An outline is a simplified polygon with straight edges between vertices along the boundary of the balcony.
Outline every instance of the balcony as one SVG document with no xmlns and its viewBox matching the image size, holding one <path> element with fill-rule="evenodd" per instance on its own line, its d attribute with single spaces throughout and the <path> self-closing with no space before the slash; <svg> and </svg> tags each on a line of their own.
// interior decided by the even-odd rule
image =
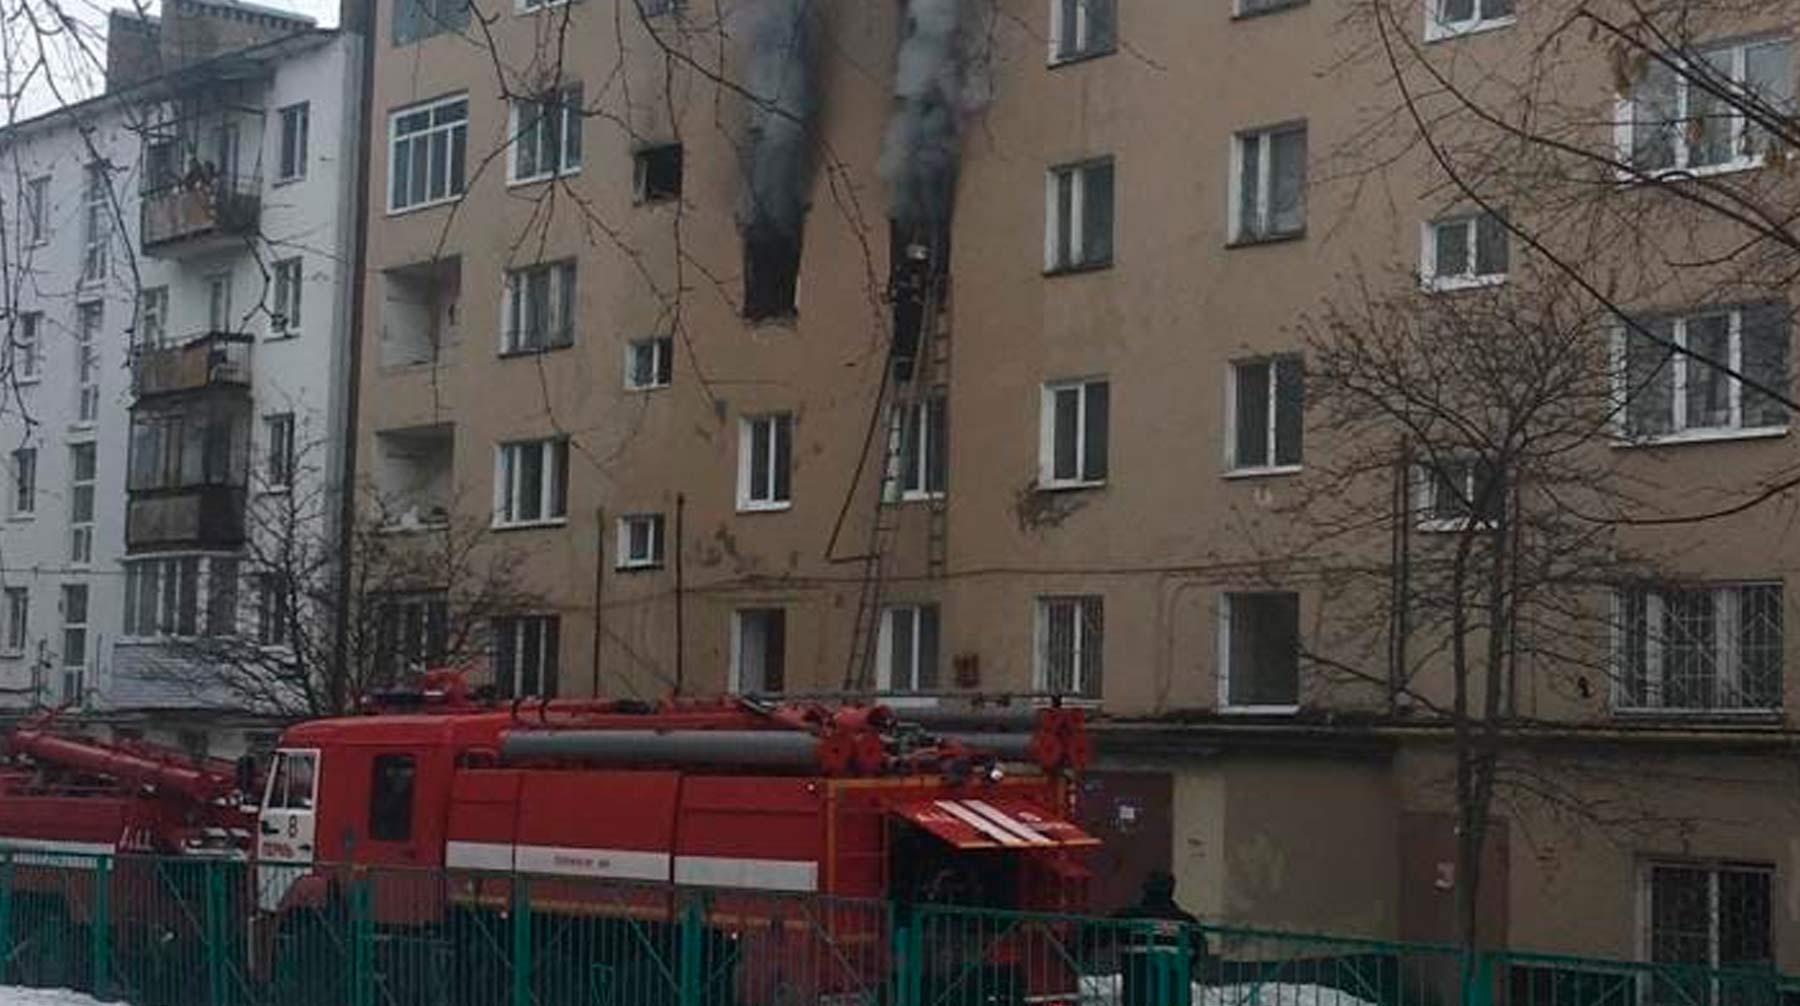
<svg viewBox="0 0 1800 1006">
<path fill-rule="evenodd" d="M 128 553 L 189 548 L 226 549 L 241 546 L 245 539 L 245 489 L 239 486 L 221 485 L 203 485 L 157 490 L 133 490 L 129 493 L 126 520 L 126 544 Z"/>
<path fill-rule="evenodd" d="M 176 259 L 208 254 L 241 242 L 257 233 L 260 220 L 261 178 L 253 175 L 212 173 L 196 170 L 187 177 L 144 192 L 141 199 L 140 240 L 145 256 Z"/>
<path fill-rule="evenodd" d="M 240 333 L 210 332 L 174 346 L 141 346 L 134 349 L 132 360 L 133 394 L 139 398 L 212 389 L 248 389 L 251 377 L 251 351 L 254 344 L 253 337 Z"/>
</svg>

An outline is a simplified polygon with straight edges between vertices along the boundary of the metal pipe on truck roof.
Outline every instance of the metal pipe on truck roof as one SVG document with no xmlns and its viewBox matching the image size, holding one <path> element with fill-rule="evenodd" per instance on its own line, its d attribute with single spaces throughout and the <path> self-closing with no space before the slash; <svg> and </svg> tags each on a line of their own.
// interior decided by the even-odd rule
<svg viewBox="0 0 1800 1006">
<path fill-rule="evenodd" d="M 985 708 L 927 708 L 909 709 L 896 712 L 899 718 L 935 731 L 969 733 L 987 732 L 1028 734 L 1037 728 L 1038 709 L 1025 707 L 989 707 Z"/>
<path fill-rule="evenodd" d="M 500 744 L 501 761 L 566 760 L 612 765 L 724 765 L 771 768 L 810 768 L 819 765 L 819 738 L 800 732 L 745 730 L 541 730 L 507 732 Z"/>
</svg>

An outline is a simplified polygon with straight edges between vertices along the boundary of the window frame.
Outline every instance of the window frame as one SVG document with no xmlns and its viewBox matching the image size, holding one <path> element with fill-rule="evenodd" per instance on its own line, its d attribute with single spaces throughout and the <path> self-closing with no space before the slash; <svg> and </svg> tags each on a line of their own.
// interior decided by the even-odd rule
<svg viewBox="0 0 1800 1006">
<path fill-rule="evenodd" d="M 565 435 L 553 437 L 508 441 L 496 445 L 494 509 L 491 528 L 502 529 L 559 526 L 567 523 L 569 440 Z M 524 465 L 518 463 L 526 450 L 538 450 L 540 479 L 537 489 L 539 516 L 528 518 L 514 517 L 524 486 Z"/>
<path fill-rule="evenodd" d="M 82 212 L 82 263 L 77 287 L 88 287 L 106 283 L 110 261 L 110 245 L 113 234 L 112 221 L 107 218 L 111 194 L 106 165 L 103 161 L 91 161 L 83 167 Z"/>
<path fill-rule="evenodd" d="M 15 657 L 24 655 L 29 644 L 30 591 L 26 586 L 5 586 L 0 598 L 4 603 L 3 615 L 5 619 L 4 636 L 0 638 L 0 655 Z"/>
<path fill-rule="evenodd" d="M 307 175 L 309 153 L 310 101 L 301 101 L 278 108 L 276 117 L 277 145 L 275 185 L 303 180 Z"/>
<path fill-rule="evenodd" d="M 59 610 L 62 633 L 62 645 L 58 655 L 58 665 L 62 672 L 62 688 L 60 697 L 63 704 L 83 702 L 85 672 L 94 656 L 90 628 L 92 624 L 92 597 L 87 583 L 62 583 L 59 595 Z M 80 639 L 79 660 L 70 660 L 71 651 L 77 649 L 70 641 Z M 75 597 L 80 597 L 80 618 L 71 617 Z"/>
<path fill-rule="evenodd" d="M 37 247 L 47 244 L 51 238 L 50 219 L 50 189 L 53 176 L 45 174 L 28 178 L 25 182 L 24 197 L 28 209 L 27 218 L 28 226 L 27 247 Z"/>
<path fill-rule="evenodd" d="M 102 301 L 84 301 L 76 305 L 77 319 L 74 333 L 76 416 L 71 425 L 78 428 L 88 428 L 97 424 L 100 408 L 101 380 L 99 353 L 97 339 L 104 326 L 104 306 Z"/>
<path fill-rule="evenodd" d="M 579 288 L 578 261 L 573 258 L 564 258 L 508 269 L 503 274 L 502 312 L 499 355 L 503 357 L 536 355 L 574 346 Z M 545 307 L 548 317 L 541 339 L 534 344 L 524 338 L 531 330 L 526 323 L 531 302 L 530 287 L 540 276 L 545 284 Z"/>
<path fill-rule="evenodd" d="M 296 452 L 295 447 L 296 422 L 294 412 L 290 412 L 266 413 L 262 416 L 265 447 L 262 465 L 265 483 L 262 489 L 266 492 L 286 492 L 294 485 Z"/>
<path fill-rule="evenodd" d="M 1668 176 L 1701 177 L 1760 168 L 1766 164 L 1766 153 L 1744 153 L 1748 119 L 1739 111 L 1729 111 L 1731 158 L 1712 164 L 1693 165 L 1688 128 L 1691 84 L 1688 73 L 1671 68 L 1675 90 L 1673 120 L 1644 120 L 1652 128 L 1668 128 L 1671 139 L 1671 163 L 1666 166 L 1641 166 L 1636 155 L 1638 120 L 1636 91 L 1663 59 L 1683 65 L 1705 60 L 1719 52 L 1729 52 L 1732 65 L 1728 82 L 1738 88 L 1745 87 L 1748 50 L 1764 44 L 1784 43 L 1788 46 L 1789 86 L 1793 87 L 1795 48 L 1790 34 L 1763 33 L 1695 46 L 1691 50 L 1660 53 L 1647 62 L 1643 77 L 1633 83 L 1633 94 L 1619 94 L 1615 99 L 1614 139 L 1619 180 L 1629 182 L 1643 178 L 1656 179 Z M 1800 107 L 1800 93 L 1788 97 Z"/>
<path fill-rule="evenodd" d="M 17 315 L 10 347 L 13 381 L 19 384 L 36 383 L 42 381 L 43 325 L 44 313 L 40 311 L 21 311 Z"/>
<path fill-rule="evenodd" d="M 1670 370 L 1670 430 L 1665 433 L 1634 433 L 1631 428 L 1631 393 L 1630 352 L 1632 338 L 1642 338 L 1630 326 L 1620 325 L 1614 328 L 1613 359 L 1614 428 L 1617 446 L 1636 447 L 1678 443 L 1785 436 L 1792 421 L 1777 425 L 1743 426 L 1745 386 L 1740 380 L 1721 374 L 1720 378 L 1729 383 L 1731 423 L 1721 426 L 1686 426 L 1688 372 L 1695 362 L 1684 352 L 1670 352 L 1664 366 Z M 1647 317 L 1637 322 L 1645 327 L 1664 321 L 1670 322 L 1669 339 L 1686 350 L 1690 322 L 1726 313 L 1728 317 L 1729 370 L 1744 375 L 1743 313 L 1762 305 L 1740 304 Z M 1787 381 L 1791 387 L 1793 376 L 1793 327 L 1791 317 L 1783 327 L 1788 343 L 1783 353 L 1788 360 Z"/>
<path fill-rule="evenodd" d="M 1420 274 L 1422 287 L 1430 291 L 1447 292 L 1496 286 L 1509 281 L 1511 265 L 1511 232 L 1506 228 L 1501 215 L 1478 210 L 1443 215 L 1423 222 L 1421 226 L 1421 253 Z M 1464 239 L 1469 271 L 1453 274 L 1437 272 L 1438 253 L 1441 239 L 1439 228 L 1460 224 L 1466 227 Z M 1484 220 L 1492 220 L 1505 239 L 1503 271 L 1486 273 L 1480 269 L 1480 230 Z"/>
<path fill-rule="evenodd" d="M 522 613 L 493 618 L 489 627 L 493 635 L 492 666 L 494 670 L 494 686 L 496 694 L 504 699 L 533 698 L 554 699 L 559 689 L 561 633 L 560 616 L 546 613 Z M 535 652 L 537 659 L 535 668 L 527 668 L 528 659 Z M 534 681 L 537 687 L 528 692 L 525 686 Z M 503 672 L 505 676 L 504 686 L 501 677 Z"/>
<path fill-rule="evenodd" d="M 1228 363 L 1225 400 L 1226 406 L 1225 477 L 1246 477 L 1286 475 L 1298 473 L 1304 470 L 1305 426 L 1304 357 L 1298 353 L 1279 353 L 1235 359 Z M 1241 423 L 1239 393 L 1239 369 L 1251 366 L 1266 366 L 1268 370 L 1267 414 L 1263 419 L 1266 435 L 1267 457 L 1262 463 L 1246 463 L 1239 456 L 1239 434 Z M 1277 461 L 1281 454 L 1279 437 L 1281 406 L 1279 391 L 1282 369 L 1287 366 L 1299 367 L 1301 392 L 1297 450 L 1301 460 L 1289 463 Z"/>
<path fill-rule="evenodd" d="M 643 392 L 658 390 L 672 386 L 673 366 L 673 336 L 650 336 L 642 338 L 629 340 L 625 343 L 624 387 L 626 391 Z M 636 378 L 638 354 L 647 348 L 649 352 L 651 379 L 649 383 L 639 383 Z"/>
<path fill-rule="evenodd" d="M 1061 491 L 1101 488 L 1108 484 L 1112 471 L 1110 434 L 1112 423 L 1110 403 L 1110 378 L 1105 375 L 1045 382 L 1042 386 L 1040 405 L 1039 469 L 1037 486 L 1038 490 Z M 1055 473 L 1057 449 L 1056 397 L 1058 392 L 1076 391 L 1077 410 L 1074 434 L 1075 476 L 1068 478 L 1058 478 Z M 1107 387 L 1105 469 L 1098 477 L 1089 477 L 1088 429 L 1092 402 L 1091 388 L 1097 385 Z"/>
<path fill-rule="evenodd" d="M 1448 0 L 1428 0 L 1426 7 L 1425 41 L 1429 42 L 1471 35 L 1511 26 L 1517 23 L 1517 0 L 1510 0 L 1512 8 L 1508 13 L 1496 16 L 1486 16 L 1483 12 L 1487 0 L 1471 0 L 1472 18 L 1459 21 L 1451 21 L 1444 18 L 1442 12 Z"/>
<path fill-rule="evenodd" d="M 294 614 L 294 592 L 280 571 L 265 571 L 255 575 L 256 641 L 259 646 L 268 649 L 285 649 L 292 644 L 290 629 Z"/>
<path fill-rule="evenodd" d="M 1232 136 L 1228 193 L 1229 247 L 1276 243 L 1304 238 L 1307 232 L 1308 206 L 1308 163 L 1310 156 L 1309 122 L 1305 119 L 1294 119 L 1237 131 Z M 1290 229 L 1272 230 L 1272 201 L 1276 174 L 1273 156 L 1277 137 L 1298 132 L 1302 138 L 1302 162 L 1300 166 L 1299 225 Z M 1253 142 L 1257 145 L 1256 211 L 1258 218 L 1255 229 L 1247 228 L 1243 210 L 1245 146 Z"/>
<path fill-rule="evenodd" d="M 1219 595 L 1217 634 L 1217 665 L 1218 707 L 1220 712 L 1241 715 L 1291 715 L 1299 712 L 1302 685 L 1299 643 L 1301 622 L 1299 592 L 1290 590 L 1222 590 Z M 1296 651 L 1295 656 L 1295 701 L 1291 703 L 1238 703 L 1233 701 L 1231 688 L 1234 641 L 1232 629 L 1236 605 L 1246 598 L 1263 598 L 1273 596 L 1293 597 L 1296 620 L 1295 627 Z"/>
<path fill-rule="evenodd" d="M 507 185 L 512 186 L 528 185 L 556 178 L 572 177 L 580 174 L 583 161 L 581 115 L 584 100 L 582 83 L 574 82 L 548 89 L 538 98 L 514 98 L 508 105 Z M 556 115 L 554 145 L 555 163 L 546 169 L 541 166 L 529 174 L 520 171 L 521 155 L 529 151 L 535 160 L 545 149 L 538 135 L 544 124 L 544 111 L 553 108 Z M 539 111 L 529 126 L 524 125 L 524 111 L 534 105 Z M 545 0 L 544 6 L 559 6 L 580 0 Z M 526 128 L 532 131 L 530 146 L 525 135 Z"/>
<path fill-rule="evenodd" d="M 167 324 L 168 320 L 168 288 L 166 284 L 143 288 L 138 299 L 138 321 L 136 335 L 137 344 L 146 349 L 155 349 L 164 346 L 168 340 Z"/>
<path fill-rule="evenodd" d="M 615 570 L 632 571 L 658 569 L 664 565 L 666 520 L 661 512 L 636 512 L 618 516 L 615 527 Z M 634 554 L 633 530 L 640 526 L 646 529 L 648 546 L 645 555 Z"/>
<path fill-rule="evenodd" d="M 1103 698 L 1105 682 L 1105 598 L 1103 594 L 1082 594 L 1060 593 L 1040 595 L 1035 598 L 1034 656 L 1033 677 L 1035 691 L 1046 694 L 1052 693 L 1050 648 L 1053 622 L 1058 608 L 1067 606 L 1070 612 L 1070 690 L 1054 693 L 1066 701 L 1097 703 Z M 1094 656 L 1093 665 L 1095 681 L 1088 681 L 1089 655 Z"/>
<path fill-rule="evenodd" d="M 740 422 L 738 461 L 737 510 L 741 513 L 786 511 L 793 506 L 793 432 L 795 424 L 793 414 L 787 410 L 743 416 Z M 754 441 L 756 428 L 766 424 L 770 428 L 767 452 L 767 470 L 763 473 L 767 484 L 767 493 L 760 497 L 754 495 Z"/>
<path fill-rule="evenodd" d="M 1785 709 L 1785 685 L 1786 589 L 1781 579 L 1770 579 L 1615 588 L 1611 595 L 1612 615 L 1609 667 L 1612 683 L 1607 710 L 1611 715 L 1629 717 L 1724 718 L 1764 718 L 1782 715 Z M 1776 593 L 1776 610 L 1782 617 L 1781 640 L 1773 649 L 1780 660 L 1773 688 L 1774 705 L 1722 705 L 1710 700 L 1704 705 L 1666 705 L 1663 701 L 1670 673 L 1660 632 L 1652 632 L 1652 623 L 1661 621 L 1671 593 L 1705 593 L 1711 595 L 1711 689 L 1716 692 L 1721 682 L 1742 692 L 1744 643 L 1740 633 L 1724 633 L 1742 613 L 1745 593 L 1757 589 L 1773 589 Z M 1646 634 L 1641 644 L 1645 660 L 1642 703 L 1634 703 L 1627 692 L 1631 671 L 1629 666 L 1627 594 L 1635 589 L 1645 592 L 1644 623 Z"/>
<path fill-rule="evenodd" d="M 780 605 L 751 605 L 733 609 L 730 630 L 730 689 L 735 694 L 779 695 L 786 691 L 787 673 L 788 608 Z M 779 687 L 771 688 L 764 687 L 753 691 L 745 687 L 744 638 L 747 621 L 751 618 L 777 618 L 780 625 L 780 666 L 776 668 L 779 678 Z M 763 645 L 769 646 L 766 636 Z"/>
<path fill-rule="evenodd" d="M 678 142 L 644 144 L 633 151 L 633 195 L 635 204 L 646 206 L 669 202 L 679 202 L 683 195 L 686 165 L 684 144 Z M 675 183 L 671 191 L 665 188 L 652 192 L 650 185 L 651 175 L 650 169 L 651 159 L 659 155 L 666 155 L 673 150 Z"/>
<path fill-rule="evenodd" d="M 1652 855 L 1639 860 L 1637 895 L 1639 958 L 1653 966 L 1753 970 L 1759 963 L 1745 961 L 1723 962 L 1721 954 L 1721 937 L 1724 915 L 1721 897 L 1721 881 L 1726 873 L 1758 874 L 1766 878 L 1770 915 L 1762 920 L 1762 931 L 1774 956 L 1777 923 L 1774 913 L 1782 890 L 1777 886 L 1779 873 L 1774 864 L 1734 859 L 1698 858 Z M 1707 877 L 1708 963 L 1698 965 L 1655 961 L 1658 934 L 1654 912 L 1655 896 L 1655 874 L 1658 869 L 1704 871 Z M 1639 1000 L 1647 1006 L 1658 1002 L 1654 995 L 1656 972 L 1639 976 Z M 1721 1003 L 1717 980 L 1708 976 L 1706 1002 Z"/>
<path fill-rule="evenodd" d="M 471 117 L 470 100 L 467 92 L 455 93 L 389 110 L 387 125 L 387 146 L 386 213 L 391 216 L 447 205 L 461 200 L 466 195 L 468 180 L 466 168 L 468 132 Z M 396 199 L 397 155 L 401 142 L 422 142 L 429 156 L 432 138 L 440 133 L 445 134 L 445 194 L 434 198 L 417 198 L 401 204 Z M 401 118 L 428 112 L 428 126 L 402 135 L 400 131 Z M 440 124 L 436 120 L 436 113 L 459 103 L 463 106 L 463 117 Z M 459 132 L 462 156 L 460 166 L 456 157 Z M 430 163 L 427 167 L 426 193 L 430 191 Z M 462 175 L 460 189 L 453 184 L 458 174 Z"/>
<path fill-rule="evenodd" d="M 293 338 L 299 336 L 302 323 L 302 304 L 304 281 L 304 259 L 296 256 L 272 262 L 272 296 L 274 303 L 270 313 L 270 339 Z"/>
<path fill-rule="evenodd" d="M 1445 457 L 1435 466 L 1430 458 L 1421 458 L 1413 462 L 1411 498 L 1413 502 L 1416 529 L 1426 532 L 1449 533 L 1492 529 L 1494 517 L 1475 513 L 1475 490 L 1478 475 L 1488 466 L 1485 458 L 1471 455 Z M 1453 517 L 1438 516 L 1438 490 L 1441 484 L 1436 477 L 1438 469 L 1454 465 L 1460 470 L 1463 499 L 1457 501 L 1459 510 L 1465 509 L 1459 505 L 1466 499 L 1468 513 Z M 1508 490 L 1503 485 L 1499 505 L 1503 514 L 1510 503 Z"/>
<path fill-rule="evenodd" d="M 119 640 L 127 643 L 174 639 L 195 639 L 235 635 L 241 574 L 236 553 L 185 551 L 132 556 L 119 560 L 125 586 Z"/>
<path fill-rule="evenodd" d="M 1092 37 L 1091 17 L 1087 5 L 1095 0 L 1049 0 L 1049 30 L 1045 33 L 1048 44 L 1047 67 L 1054 68 L 1114 54 L 1118 48 L 1118 0 L 1097 0 L 1111 6 L 1111 30 L 1104 42 L 1096 43 Z M 1073 46 L 1064 45 L 1070 40 L 1064 38 L 1064 5 L 1074 3 L 1075 36 Z"/>
<path fill-rule="evenodd" d="M 1117 257 L 1118 213 L 1118 175 L 1115 156 L 1109 154 L 1050 166 L 1045 172 L 1045 207 L 1044 275 L 1051 276 L 1107 269 L 1114 265 Z M 1086 206 L 1091 175 L 1102 167 L 1109 173 L 1110 232 L 1107 236 L 1105 256 L 1101 257 L 1092 252 L 1086 229 Z M 1071 178 L 1067 226 L 1068 261 L 1063 260 L 1064 242 L 1063 237 L 1064 225 L 1061 195 L 1061 178 Z"/>
<path fill-rule="evenodd" d="M 921 397 L 894 403 L 889 412 L 887 477 L 884 481 L 883 501 L 889 503 L 929 502 L 946 499 L 948 492 L 948 390 L 940 386 Z"/>
<path fill-rule="evenodd" d="M 8 515 L 10 519 L 19 520 L 32 519 L 36 514 L 38 451 L 35 446 L 25 446 L 14 449 L 11 453 L 10 480 L 12 484 L 12 491 L 9 495 Z"/>
<path fill-rule="evenodd" d="M 942 610 L 939 604 L 928 602 L 908 602 L 883 605 L 878 633 L 876 656 L 876 690 L 885 697 L 911 697 L 912 702 L 934 702 L 933 694 L 942 687 Z M 907 682 L 896 682 L 895 617 L 902 612 L 909 613 L 910 624 L 907 630 L 910 665 L 906 670 Z M 934 625 L 929 634 L 932 644 L 928 669 L 925 659 L 926 621 Z"/>
<path fill-rule="evenodd" d="M 370 842 L 406 843 L 412 841 L 418 800 L 418 774 L 417 757 L 413 752 L 377 752 L 370 761 L 370 777 L 367 834 Z M 397 765 L 405 765 L 407 784 L 403 793 L 393 787 L 391 780 L 399 777 L 391 768 Z"/>
<path fill-rule="evenodd" d="M 95 440 L 71 442 L 68 446 L 69 470 L 69 562 L 71 566 L 86 567 L 92 565 L 96 510 L 98 446 Z M 83 477 L 83 458 L 86 459 L 86 471 Z"/>
</svg>

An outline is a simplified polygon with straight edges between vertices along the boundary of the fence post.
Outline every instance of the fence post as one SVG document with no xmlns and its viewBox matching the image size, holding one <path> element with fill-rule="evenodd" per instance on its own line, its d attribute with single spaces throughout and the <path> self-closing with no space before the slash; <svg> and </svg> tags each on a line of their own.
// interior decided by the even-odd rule
<svg viewBox="0 0 1800 1006">
<path fill-rule="evenodd" d="M 221 869 L 224 864 L 216 860 L 205 860 L 202 865 L 204 872 L 204 913 L 206 966 L 209 1006 L 226 1006 L 226 980 L 225 957 L 226 923 L 225 884 Z"/>
<path fill-rule="evenodd" d="M 1463 953 L 1462 969 L 1463 985 L 1461 998 L 1462 1006 L 1493 1006 L 1494 964 L 1495 953 L 1465 949 Z"/>
<path fill-rule="evenodd" d="M 681 906 L 678 941 L 678 1006 L 702 1006 L 704 973 L 703 959 L 704 947 L 703 909 L 700 902 L 701 896 L 697 891 Z"/>
<path fill-rule="evenodd" d="M 1168 969 L 1173 987 L 1162 1001 L 1178 1006 L 1190 1006 L 1192 996 L 1193 976 L 1192 970 L 1193 957 L 1191 950 L 1194 935 L 1190 926 L 1183 923 L 1172 923 L 1176 930 L 1176 951 Z"/>
<path fill-rule="evenodd" d="M 376 1000 L 375 987 L 376 978 L 373 958 L 374 942 L 370 880 L 366 873 L 360 871 L 352 878 L 350 895 L 351 979 L 350 999 L 353 1006 L 373 1006 Z"/>
<path fill-rule="evenodd" d="M 13 914 L 14 864 L 12 851 L 5 851 L 0 859 L 0 962 L 10 962 L 14 956 L 13 933 Z M 4 963 L 0 963 L 0 985 L 10 977 L 11 968 Z"/>
<path fill-rule="evenodd" d="M 111 927 L 110 888 L 112 869 L 111 856 L 99 856 L 95 861 L 94 891 L 90 915 L 90 926 L 92 961 L 92 987 L 95 998 L 106 997 L 110 986 Z"/>
<path fill-rule="evenodd" d="M 512 947 L 511 1000 L 512 1006 L 530 1006 L 532 958 L 531 945 L 531 907 L 528 884 L 522 876 L 514 874 L 512 878 L 511 903 L 511 941 Z"/>
<path fill-rule="evenodd" d="M 891 946 L 895 1004 L 899 1006 L 919 1006 L 919 976 L 920 964 L 917 954 L 916 914 L 910 905 L 898 904 L 890 908 L 893 927 Z"/>
</svg>

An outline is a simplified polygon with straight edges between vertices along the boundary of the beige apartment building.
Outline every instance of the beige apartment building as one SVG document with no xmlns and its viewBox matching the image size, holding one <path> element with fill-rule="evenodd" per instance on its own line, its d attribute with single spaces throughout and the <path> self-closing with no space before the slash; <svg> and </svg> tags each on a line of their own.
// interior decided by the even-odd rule
<svg viewBox="0 0 1800 1006">
<path fill-rule="evenodd" d="M 1447 727 L 1371 688 L 1323 688 L 1310 660 L 1365 603 L 1316 576 L 1270 581 L 1321 450 L 1302 412 L 1299 320 L 1360 268 L 1446 269 L 1477 287 L 1505 276 L 1483 221 L 1457 210 L 1417 149 L 1378 178 L 1337 176 L 1332 159 L 1393 125 L 1396 94 L 1343 3 L 998 0 L 975 35 L 957 34 L 955 5 L 663 0 L 504 3 L 472 13 L 452 0 L 381 0 L 375 10 L 366 289 L 361 312 L 356 466 L 396 533 L 424 541 L 461 520 L 489 526 L 488 547 L 515 555 L 542 610 L 496 621 L 484 662 L 500 695 L 883 692 L 899 705 L 967 693 L 1057 694 L 1105 713 L 1083 814 L 1110 842 L 1097 868 L 1096 898 L 1121 903 L 1148 868 L 1173 866 L 1187 906 L 1210 918 L 1394 937 L 1447 938 L 1455 886 Z M 1762 676 L 1717 702 L 1627 697 L 1604 681 L 1518 683 L 1511 702 L 1537 722 L 1528 750 L 1561 775 L 1568 803 L 1661 808 L 1609 829 L 1545 803 L 1499 802 L 1480 906 L 1486 939 L 1550 951 L 1800 966 L 1800 805 L 1785 679 L 1785 578 L 1796 555 L 1784 502 L 1666 537 L 1695 588 L 1644 596 L 1660 617 L 1705 609 L 1704 667 Z M 1735 405 L 1717 438 L 1673 436 L 1705 424 L 1668 399 L 1663 444 L 1603 456 L 1679 502 L 1725 477 L 1777 471 L 1795 459 L 1785 414 Z M 1412 43 L 1495 58 L 1547 29 L 1528 4 L 1478 0 L 1415 10 Z M 1720 28 L 1735 73 L 1777 61 L 1793 94 L 1790 21 Z M 398 599 L 406 655 L 433 660 L 444 594 Z M 1560 85 L 1610 110 L 1616 92 L 1606 58 L 1596 56 Z M 1658 648 L 1645 666 L 1672 681 L 1674 658 Z"/>
</svg>

